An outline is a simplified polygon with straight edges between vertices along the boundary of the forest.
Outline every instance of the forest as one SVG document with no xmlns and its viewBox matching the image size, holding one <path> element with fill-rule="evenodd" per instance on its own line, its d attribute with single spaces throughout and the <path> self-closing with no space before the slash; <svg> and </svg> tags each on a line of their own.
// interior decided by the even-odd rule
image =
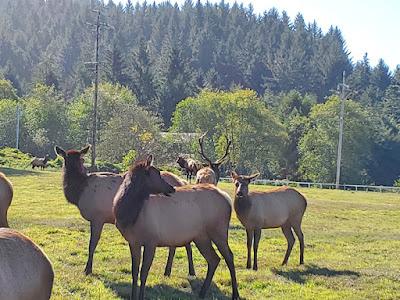
<svg viewBox="0 0 400 300">
<path fill-rule="evenodd" d="M 382 59 L 374 67 L 370 64 L 367 52 L 361 61 L 353 61 L 339 28 L 332 27 L 324 33 L 316 22 L 306 23 L 300 12 L 293 21 L 288 15 L 273 8 L 258 16 L 249 5 L 187 1 L 181 6 L 169 2 L 136 4 L 130 1 L 125 5 L 93 0 L 2 0 L 0 4 L 0 147 L 15 147 L 17 111 L 21 111 L 20 150 L 36 155 L 52 154 L 54 145 L 79 148 L 90 141 L 94 74 L 93 66 L 95 33 L 92 25 L 97 15 L 91 10 L 101 8 L 102 13 L 100 43 L 100 77 L 98 131 L 98 161 L 113 164 L 130 161 L 147 153 L 155 154 L 157 163 L 173 165 L 178 154 L 188 154 L 199 158 L 197 139 L 188 133 L 200 134 L 208 130 L 206 150 L 213 157 L 219 157 L 225 148 L 225 136 L 232 140 L 230 160 L 226 168 L 243 172 L 259 171 L 264 178 L 283 178 L 333 183 L 335 176 L 340 101 L 338 89 L 344 71 L 349 89 L 349 96 L 345 103 L 342 182 L 394 185 L 400 176 L 400 66 L 391 71 Z"/>
</svg>

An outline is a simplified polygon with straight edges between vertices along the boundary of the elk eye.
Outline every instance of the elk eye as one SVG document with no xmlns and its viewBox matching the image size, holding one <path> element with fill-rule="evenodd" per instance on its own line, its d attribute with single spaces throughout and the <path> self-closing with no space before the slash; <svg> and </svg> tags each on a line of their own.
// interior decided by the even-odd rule
<svg viewBox="0 0 400 300">
<path fill-rule="evenodd" d="M 239 186 L 239 182 L 236 182 L 235 185 L 237 188 Z"/>
</svg>

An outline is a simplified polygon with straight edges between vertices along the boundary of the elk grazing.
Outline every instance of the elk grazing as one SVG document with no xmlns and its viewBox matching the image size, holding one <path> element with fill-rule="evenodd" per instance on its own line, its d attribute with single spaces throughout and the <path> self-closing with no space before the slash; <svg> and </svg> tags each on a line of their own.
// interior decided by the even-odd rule
<svg viewBox="0 0 400 300">
<path fill-rule="evenodd" d="M 49 155 L 46 154 L 45 157 L 41 158 L 36 158 L 38 157 L 33 158 L 31 162 L 32 169 L 36 169 L 34 168 L 36 167 L 40 168 L 39 167 L 43 170 L 47 167 L 47 163 L 49 160 Z"/>
<path fill-rule="evenodd" d="M 27 299 L 47 300 L 50 298 L 53 284 L 54 274 L 51 263 L 42 250 L 27 237 L 17 231 L 6 228 L 0 228 L 0 299 L 14 300 Z"/>
<path fill-rule="evenodd" d="M 261 229 L 281 227 L 283 233 L 287 241 L 287 250 L 282 265 L 287 264 L 295 239 L 292 230 L 296 233 L 300 243 L 300 264 L 304 264 L 304 239 L 301 227 L 302 219 L 307 206 L 307 202 L 304 196 L 294 189 L 286 187 L 279 188 L 263 192 L 248 192 L 248 184 L 259 175 L 259 173 L 249 176 L 242 176 L 232 171 L 231 176 L 235 185 L 235 192 L 234 207 L 237 215 L 240 221 L 246 230 L 247 236 L 247 268 L 251 269 L 251 248 L 254 237 L 254 260 L 253 269 L 257 271 L 257 254 L 259 242 L 261 235 Z"/>
<path fill-rule="evenodd" d="M 90 144 L 80 151 L 76 150 L 70 150 L 66 151 L 56 145 L 54 152 L 64 158 L 63 175 L 63 186 L 64 194 L 68 202 L 77 206 L 82 217 L 90 222 L 90 237 L 88 258 L 85 269 L 85 275 L 92 274 L 93 257 L 105 223 L 115 224 L 115 218 L 112 210 L 114 197 L 125 175 L 119 174 L 101 172 L 88 174 L 86 169 L 83 164 L 83 156 L 90 150 Z M 195 276 L 192 259 L 190 244 L 186 249 L 188 253 L 189 267 L 189 274 Z M 176 180 L 175 176 L 168 172 L 164 172 L 163 177 Z M 169 273 L 172 263 L 168 259 Z M 170 251 L 175 251 L 175 249 L 170 249 Z"/>
<path fill-rule="evenodd" d="M 200 292 L 200 298 L 204 297 L 210 285 L 215 271 L 220 259 L 212 245 L 213 241 L 229 266 L 232 284 L 232 299 L 239 299 L 233 256 L 228 244 L 228 231 L 232 207 L 231 199 L 228 194 L 211 185 L 204 185 L 186 186 L 174 188 L 163 180 L 158 169 L 152 166 L 152 156 L 148 156 L 147 161 L 139 162 L 128 171 L 120 188 L 114 199 L 114 211 L 116 218 L 116 226 L 124 237 L 129 243 L 132 259 L 132 284 L 131 299 L 137 299 L 137 286 L 141 256 L 141 247 L 144 247 L 142 264 L 140 272 L 140 286 L 139 299 L 144 299 L 144 294 L 147 277 L 154 257 L 156 247 L 171 247 L 182 246 L 193 240 L 200 252 L 207 261 L 208 265 L 207 275 Z"/>
<path fill-rule="evenodd" d="M 207 160 L 208 166 L 199 170 L 196 176 L 196 183 L 207 183 L 217 185 L 220 178 L 220 165 L 226 161 L 224 160 L 228 157 L 231 141 L 226 138 L 227 144 L 225 151 L 225 154 L 221 158 L 214 162 L 209 159 L 205 154 L 204 149 L 204 137 L 207 132 L 199 138 L 200 153 L 204 160 Z"/>
<path fill-rule="evenodd" d="M 186 158 L 182 156 L 179 156 L 177 160 L 178 165 L 185 170 L 185 171 L 187 178 L 188 181 L 191 182 L 192 176 L 196 176 L 197 172 L 204 166 L 201 163 L 195 160 L 190 158 Z"/>
<path fill-rule="evenodd" d="M 11 183 L 6 177 L 3 173 L 0 172 L 0 227 L 8 227 L 7 214 L 8 209 L 11 204 L 11 203 L 13 196 L 13 187 Z"/>
</svg>

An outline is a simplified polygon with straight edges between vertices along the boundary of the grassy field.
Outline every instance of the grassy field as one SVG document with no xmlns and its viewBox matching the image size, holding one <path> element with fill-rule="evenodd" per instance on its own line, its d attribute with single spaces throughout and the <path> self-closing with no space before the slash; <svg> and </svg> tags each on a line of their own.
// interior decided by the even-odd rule
<svg viewBox="0 0 400 300">
<path fill-rule="evenodd" d="M 234 254 L 241 299 L 400 299 L 400 195 L 389 194 L 308 189 L 300 189 L 308 198 L 308 206 L 303 223 L 306 247 L 304 266 L 298 266 L 299 254 L 298 243 L 295 244 L 288 266 L 280 267 L 286 248 L 286 242 L 280 229 L 264 230 L 259 249 L 259 268 L 257 272 L 245 268 L 246 257 L 245 232 L 234 214 L 231 223 L 230 244 Z M 9 226 L 23 232 L 43 248 L 51 260 L 56 274 L 52 299 L 127 299 L 131 288 L 130 257 L 127 244 L 113 225 L 106 225 L 94 258 L 93 275 L 87 277 L 82 273 L 86 262 L 89 236 L 89 224 L 80 215 L 76 207 L 67 203 L 62 193 L 60 172 L 21 171 L 10 169 L 0 169 L 7 174 L 14 184 L 15 194 L 9 213 Z M 206 262 L 194 248 L 194 261 L 198 279 L 187 279 L 187 261 L 184 248 L 177 250 L 171 277 L 165 279 L 163 272 L 167 256 L 166 249 L 159 248 L 151 269 L 147 286 L 147 299 L 196 299 L 206 272 Z M 231 293 L 229 271 L 222 260 L 215 275 L 208 299 L 230 299 Z M 220 184 L 221 188 L 232 194 L 233 188 L 232 184 Z M 252 189 L 266 189 L 260 186 L 251 186 Z"/>
</svg>

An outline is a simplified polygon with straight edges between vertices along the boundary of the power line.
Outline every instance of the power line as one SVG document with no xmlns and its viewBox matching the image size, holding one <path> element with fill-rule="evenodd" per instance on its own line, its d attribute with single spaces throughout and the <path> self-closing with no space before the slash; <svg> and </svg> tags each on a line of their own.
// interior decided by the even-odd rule
<svg viewBox="0 0 400 300">
<path fill-rule="evenodd" d="M 343 71 L 343 82 L 337 86 L 340 91 L 340 99 L 341 103 L 340 107 L 339 126 L 339 138 L 338 142 L 337 159 L 336 182 L 335 183 L 336 189 L 340 189 L 341 164 L 342 154 L 343 136 L 344 118 L 345 100 L 350 94 L 349 86 L 345 84 L 345 71 Z"/>
<path fill-rule="evenodd" d="M 93 10 L 97 15 L 95 24 L 87 23 L 88 25 L 95 26 L 96 28 L 95 51 L 95 61 L 91 62 L 87 62 L 86 64 L 91 64 L 95 66 L 95 72 L 94 93 L 93 108 L 92 131 L 92 135 L 91 162 L 91 166 L 94 170 L 95 166 L 96 156 L 96 150 L 97 128 L 97 117 L 98 95 L 99 71 L 99 49 L 100 27 L 103 26 L 110 27 L 109 25 L 103 22 L 100 22 L 101 13 L 100 9 L 96 10 Z"/>
</svg>

